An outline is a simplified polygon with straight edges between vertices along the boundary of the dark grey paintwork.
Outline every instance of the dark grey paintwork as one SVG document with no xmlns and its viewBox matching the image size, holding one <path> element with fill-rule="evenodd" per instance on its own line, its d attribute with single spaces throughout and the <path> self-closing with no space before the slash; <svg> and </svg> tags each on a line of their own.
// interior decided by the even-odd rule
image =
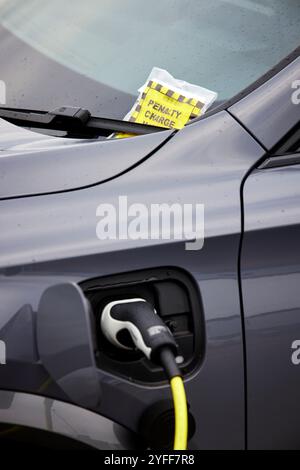
<svg viewBox="0 0 300 470">
<path fill-rule="evenodd" d="M 292 96 L 296 89 L 291 87 L 295 81 L 300 79 L 300 57 L 298 57 L 277 73 L 261 86 L 229 108 L 230 113 L 236 117 L 260 142 L 268 151 L 287 134 L 300 120 L 300 106 L 293 103 Z"/>
<path fill-rule="evenodd" d="M 101 390 L 97 375 L 96 361 L 94 352 L 96 348 L 92 314 L 90 306 L 81 289 L 74 283 L 62 283 L 56 286 L 50 286 L 43 294 L 39 304 L 36 322 L 36 333 L 38 353 L 43 364 L 50 376 L 72 401 L 88 408 L 96 408 L 101 400 Z"/>
<path fill-rule="evenodd" d="M 25 393 L 13 392 L 1 390 L 0 393 L 0 405 L 1 423 L 11 425 L 6 431 L 0 431 L 0 438 L 9 435 L 13 435 L 18 436 L 19 426 L 25 426 L 53 433 L 70 438 L 83 443 L 95 449 L 108 450 L 124 450 L 137 448 L 138 441 L 136 436 L 128 430 L 104 417 L 85 409 L 61 401 Z"/>
<path fill-rule="evenodd" d="M 172 135 L 173 131 L 165 131 L 150 135 L 141 136 L 134 139 L 121 139 L 116 146 L 112 140 L 105 141 L 65 139 L 43 135 L 14 125 L 0 119 L 0 199 L 21 196 L 55 192 L 81 188 L 105 181 L 125 172 L 147 157 L 168 138 Z"/>
<path fill-rule="evenodd" d="M 299 397 L 300 377 L 300 368 L 292 363 L 292 342 L 300 338 L 300 251 L 299 247 L 300 231 L 300 165 L 294 165 L 289 167 L 254 171 L 246 182 L 244 192 L 245 228 L 241 265 L 242 275 L 242 286 L 246 329 L 248 396 L 249 447 L 267 449 L 299 449 L 300 417 Z"/>
<path fill-rule="evenodd" d="M 201 368 L 186 380 L 187 391 L 195 419 L 199 423 L 192 448 L 243 448 L 245 419 L 243 354 L 237 264 L 241 225 L 239 193 L 241 180 L 249 169 L 264 153 L 259 145 L 224 111 L 179 132 L 154 155 L 127 173 L 106 183 L 82 190 L 65 193 L 0 201 L 0 217 L 5 223 L 5 231 L 0 233 L 1 295 L 6 295 L 5 317 L 1 317 L 4 324 L 11 322 L 16 312 L 25 304 L 30 304 L 35 312 L 40 298 L 46 286 L 66 280 L 75 282 L 97 276 L 159 266 L 177 266 L 189 271 L 198 283 L 204 308 L 206 336 L 206 353 Z M 100 202 L 116 203 L 119 194 L 128 194 L 128 201 L 138 201 L 145 204 L 171 201 L 205 203 L 205 245 L 201 251 L 186 251 L 183 243 L 163 241 L 101 241 L 96 238 L 96 208 Z M 98 370 L 102 396 L 98 412 L 136 430 L 140 416 L 148 405 L 161 397 L 170 397 L 168 386 L 148 387 L 131 383 Z M 18 390 L 32 390 L 41 379 L 36 366 L 27 366 L 31 371 L 26 380 L 17 380 L 18 365 L 11 363 L 11 373 L 0 370 L 1 377 L 5 374 L 6 387 Z M 7 293 L 18 286 L 19 302 Z M 122 147 L 123 143 L 116 140 L 113 146 Z M 8 344 L 8 365 L 10 360 Z"/>
<path fill-rule="evenodd" d="M 7 342 L 7 366 L 0 366 L 0 388 L 46 396 L 72 403 L 75 399 L 67 388 L 61 389 L 55 381 L 56 374 L 44 358 L 41 362 L 41 345 L 36 343 L 36 326 L 40 300 L 47 288 L 55 285 L 80 282 L 94 277 L 161 266 L 174 266 L 187 270 L 197 283 L 203 306 L 205 353 L 199 368 L 186 378 L 187 395 L 197 427 L 190 449 L 243 449 L 246 445 L 247 415 L 249 422 L 249 446 L 258 448 L 263 441 L 267 447 L 269 432 L 274 447 L 294 445 L 297 438 L 284 427 L 286 417 L 277 419 L 287 433 L 281 442 L 274 430 L 274 420 L 264 426 L 262 408 L 267 400 L 265 419 L 273 415 L 274 408 L 281 406 L 278 398 L 269 397 L 273 386 L 278 386 L 278 394 L 283 387 L 281 381 L 289 373 L 284 370 L 280 377 L 268 372 L 267 366 L 274 369 L 267 349 L 259 348 L 260 331 L 254 332 L 256 325 L 251 310 L 256 305 L 256 314 L 265 313 L 264 307 L 274 298 L 272 289 L 268 289 L 269 279 L 274 280 L 277 272 L 282 273 L 288 295 L 290 275 L 297 271 L 297 259 L 288 251 L 287 257 L 272 259 L 271 254 L 267 227 L 288 230 L 295 221 L 296 202 L 291 197 L 292 184 L 272 199 L 280 181 L 261 182 L 256 190 L 257 173 L 253 173 L 245 187 L 245 226 L 250 238 L 245 237 L 242 255 L 243 293 L 245 297 L 245 325 L 242 317 L 239 283 L 239 252 L 243 225 L 240 196 L 242 182 L 263 157 L 265 150 L 234 117 L 234 110 L 223 110 L 179 131 L 147 158 L 126 172 L 103 183 L 80 189 L 56 193 L 0 200 L 0 217 L 2 229 L 0 233 L 0 338 Z M 128 202 L 154 203 L 173 202 L 205 204 L 205 244 L 201 251 L 186 251 L 183 242 L 162 240 L 146 241 L 115 240 L 101 241 L 96 238 L 96 208 L 101 203 L 117 204 L 119 195 L 128 195 Z M 99 404 L 89 404 L 94 411 L 134 431 L 138 431 L 138 422 L 146 408 L 160 398 L 171 397 L 168 385 L 150 386 L 137 384 L 110 374 L 97 368 L 98 382 L 94 390 L 87 390 L 83 381 L 75 402 L 86 406 L 88 397 L 99 387 Z M 261 279 L 260 269 L 266 269 L 269 277 L 264 287 L 268 293 L 268 299 L 258 295 L 259 281 L 250 291 L 247 278 Z M 262 332 L 273 347 L 273 340 L 279 332 L 274 323 L 268 325 L 268 316 L 260 315 L 267 326 Z M 107 144 L 107 161 L 122 152 L 125 142 L 115 141 Z M 283 311 L 294 303 L 279 305 L 280 284 L 275 282 L 277 303 L 267 311 Z M 249 376 L 248 395 L 245 386 L 244 332 L 246 333 Z M 274 78 L 259 96 L 270 113 L 268 96 L 273 88 Z M 276 209 L 280 197 L 289 210 L 285 220 Z M 287 67 L 279 79 L 289 82 L 294 75 L 293 68 Z M 263 236 L 257 247 L 251 240 L 252 233 Z M 59 336 L 60 354 L 66 353 L 70 343 L 65 348 Z M 261 225 L 258 215 L 261 209 L 266 219 Z M 56 169 L 54 161 L 48 172 L 54 176 Z M 140 146 L 146 137 L 131 140 Z M 295 236 L 288 247 L 297 246 Z M 262 196 L 264 191 L 270 196 L 266 201 Z M 65 333 L 72 336 L 72 327 Z M 265 212 L 273 207 L 275 212 Z M 283 122 L 282 132 L 287 131 Z M 274 134 L 274 145 L 278 136 Z M 274 101 L 277 96 L 275 86 Z"/>
</svg>

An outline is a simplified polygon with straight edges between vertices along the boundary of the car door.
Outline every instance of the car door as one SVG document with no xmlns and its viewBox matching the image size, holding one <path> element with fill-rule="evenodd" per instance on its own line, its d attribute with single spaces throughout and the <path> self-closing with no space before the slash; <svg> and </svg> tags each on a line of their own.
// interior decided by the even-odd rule
<svg viewBox="0 0 300 470">
<path fill-rule="evenodd" d="M 289 66 L 291 74 L 280 84 L 274 80 L 274 86 L 281 90 L 281 106 L 276 107 L 271 95 L 265 109 L 264 120 L 260 121 L 245 111 L 243 121 L 264 145 L 266 149 L 265 157 L 255 167 L 248 176 L 243 185 L 243 208 L 244 230 L 240 260 L 245 336 L 245 345 L 247 388 L 246 396 L 247 410 L 247 437 L 248 447 L 253 449 L 298 449 L 300 445 L 299 435 L 300 429 L 300 408 L 299 403 L 300 381 L 299 355 L 300 323 L 299 317 L 300 309 L 299 287 L 300 283 L 300 251 L 299 247 L 300 227 L 300 139 L 299 131 L 300 105 L 296 99 L 297 80 L 300 76 L 300 62 L 298 58 Z M 262 108 L 262 101 L 257 100 L 258 105 Z"/>
<path fill-rule="evenodd" d="M 246 338 L 248 390 L 248 429 L 249 446 L 256 448 L 299 448 L 300 414 L 299 398 L 300 384 L 300 371 L 297 350 L 299 348 L 300 330 L 299 312 L 300 308 L 299 285 L 300 281 L 300 251 L 299 247 L 300 225 L 300 153 L 291 154 L 286 158 L 274 157 L 255 170 L 247 180 L 244 189 L 245 230 L 241 261 L 242 288 L 244 307 Z"/>
</svg>

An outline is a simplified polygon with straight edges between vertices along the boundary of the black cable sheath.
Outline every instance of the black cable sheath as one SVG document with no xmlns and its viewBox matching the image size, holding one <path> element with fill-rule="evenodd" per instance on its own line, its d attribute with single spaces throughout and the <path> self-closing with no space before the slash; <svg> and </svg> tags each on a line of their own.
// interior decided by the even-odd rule
<svg viewBox="0 0 300 470">
<path fill-rule="evenodd" d="M 160 362 L 165 371 L 167 376 L 169 380 L 176 376 L 182 376 L 181 372 L 179 369 L 178 365 L 177 365 L 175 357 L 171 349 L 167 347 L 162 347 L 160 351 L 159 352 L 159 356 Z"/>
</svg>

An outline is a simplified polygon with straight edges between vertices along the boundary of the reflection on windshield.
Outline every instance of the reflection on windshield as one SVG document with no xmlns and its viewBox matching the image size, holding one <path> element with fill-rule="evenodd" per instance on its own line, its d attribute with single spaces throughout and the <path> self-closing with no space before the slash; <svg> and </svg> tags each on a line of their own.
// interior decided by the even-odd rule
<svg viewBox="0 0 300 470">
<path fill-rule="evenodd" d="M 261 75 L 300 43 L 300 2 L 293 0 L 223 0 L 163 0 L 159 2 L 151 2 L 144 0 L 66 0 L 0 0 L 0 23 L 20 38 L 47 56 L 72 69 L 98 81 L 123 91 L 136 94 L 154 65 L 166 69 L 174 76 L 218 92 L 221 100 L 231 97 Z"/>
</svg>

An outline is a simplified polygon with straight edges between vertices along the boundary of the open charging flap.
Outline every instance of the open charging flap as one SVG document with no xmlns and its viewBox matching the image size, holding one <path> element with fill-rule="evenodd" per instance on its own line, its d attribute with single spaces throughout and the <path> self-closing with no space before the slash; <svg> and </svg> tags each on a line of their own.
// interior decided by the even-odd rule
<svg viewBox="0 0 300 470">
<path fill-rule="evenodd" d="M 75 283 L 62 283 L 47 288 L 41 298 L 38 309 L 37 320 L 37 343 L 40 359 L 51 377 L 70 399 L 74 403 L 87 408 L 95 408 L 99 403 L 101 396 L 101 390 L 96 368 L 94 348 L 93 319 L 89 303 L 80 289 Z"/>
</svg>

